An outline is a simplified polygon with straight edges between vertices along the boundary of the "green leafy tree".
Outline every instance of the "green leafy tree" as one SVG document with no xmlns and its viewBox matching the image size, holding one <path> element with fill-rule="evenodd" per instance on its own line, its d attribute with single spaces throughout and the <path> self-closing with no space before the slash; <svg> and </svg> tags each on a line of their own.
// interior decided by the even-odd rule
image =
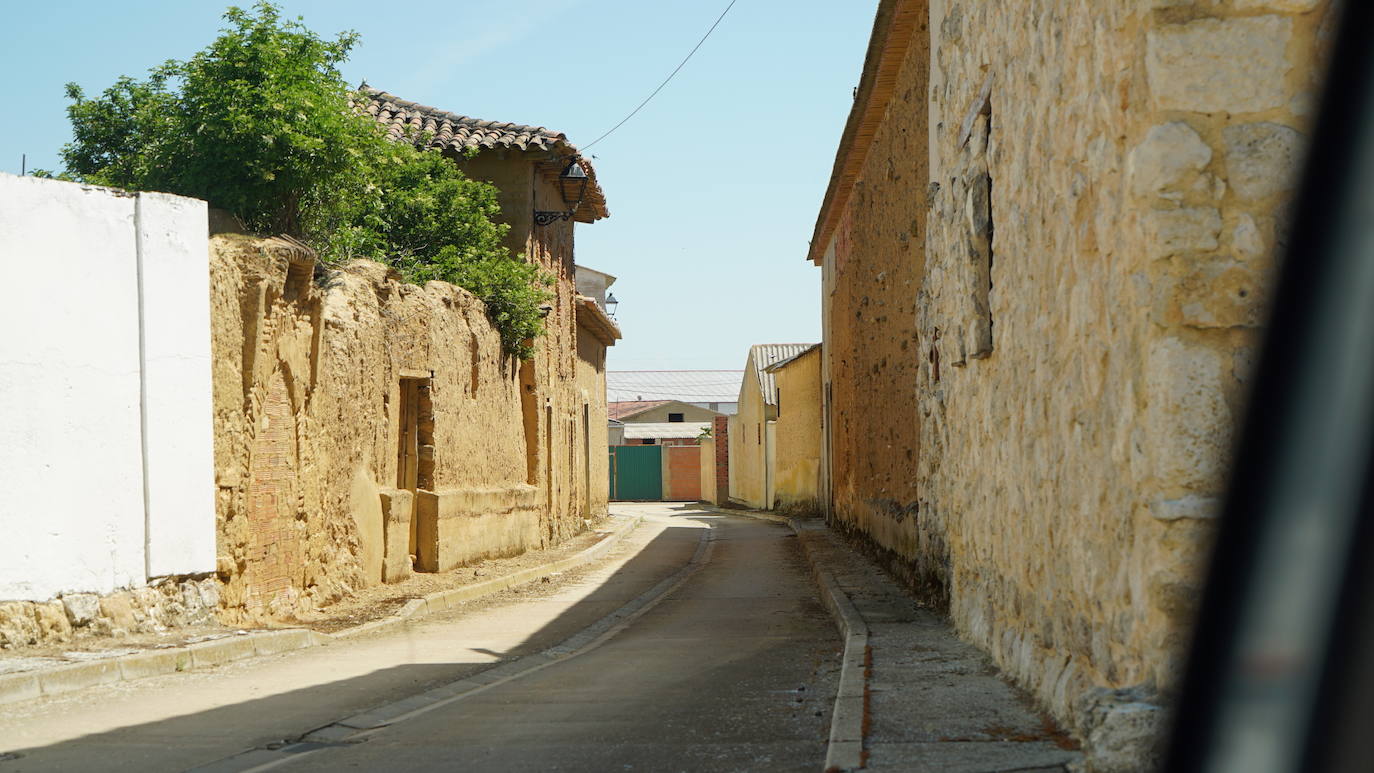
<svg viewBox="0 0 1374 773">
<path fill-rule="evenodd" d="M 499 210 L 494 186 L 468 178 L 442 154 L 387 139 L 379 125 L 353 107 L 361 97 L 347 87 L 338 69 L 359 38 L 350 31 L 325 40 L 296 20 L 284 20 L 276 6 L 260 1 L 250 11 L 232 7 L 224 14 L 229 26 L 206 48 L 185 62 L 167 61 L 142 81 L 123 76 L 96 98 L 88 98 L 74 83 L 66 86 L 74 140 L 63 148 L 64 178 L 139 190 L 156 190 L 197 197 L 235 213 L 254 230 L 290 233 L 314 245 L 328 262 L 360 257 L 392 263 L 414 282 L 439 279 L 459 284 L 483 300 L 510 353 L 530 356 L 527 340 L 543 332 L 539 307 L 548 297 L 549 278 L 502 246 L 506 227 L 493 222 Z"/>
</svg>

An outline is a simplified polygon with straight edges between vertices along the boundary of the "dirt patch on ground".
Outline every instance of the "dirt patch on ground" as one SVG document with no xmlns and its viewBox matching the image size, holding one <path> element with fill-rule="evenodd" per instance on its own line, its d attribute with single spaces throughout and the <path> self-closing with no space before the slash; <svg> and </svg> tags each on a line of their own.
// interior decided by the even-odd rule
<svg viewBox="0 0 1374 773">
<path fill-rule="evenodd" d="M 606 536 L 610 529 L 609 519 L 594 523 L 593 528 L 554 548 L 538 551 L 530 551 L 510 558 L 489 559 L 443 573 L 418 573 L 400 583 L 375 586 L 359 591 L 351 597 L 309 615 L 303 615 L 290 627 L 305 627 L 325 633 L 334 633 L 390 616 L 412 599 L 422 598 L 430 594 L 462 587 L 564 559 L 590 547 Z"/>
</svg>

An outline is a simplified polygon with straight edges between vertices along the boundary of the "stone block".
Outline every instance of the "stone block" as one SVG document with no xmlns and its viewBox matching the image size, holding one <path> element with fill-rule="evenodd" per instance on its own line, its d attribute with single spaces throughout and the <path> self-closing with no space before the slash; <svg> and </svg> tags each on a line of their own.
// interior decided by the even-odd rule
<svg viewBox="0 0 1374 773">
<path fill-rule="evenodd" d="M 100 598 L 94 594 L 70 594 L 62 597 L 61 600 L 66 614 L 71 624 L 78 627 L 88 625 L 100 614 Z"/>
<path fill-rule="evenodd" d="M 1247 200 L 1255 200 L 1291 190 L 1294 185 L 1305 144 L 1303 135 L 1290 127 L 1267 122 L 1232 125 L 1222 131 L 1226 146 L 1226 164 L 1230 184 L 1240 198 Z"/>
<path fill-rule="evenodd" d="M 1232 232 L 1230 241 L 1238 256 L 1245 259 L 1253 259 L 1266 254 L 1266 244 L 1263 236 L 1254 218 L 1247 214 L 1242 214 Z"/>
<path fill-rule="evenodd" d="M 1229 355 L 1173 336 L 1152 342 L 1145 366 L 1148 404 L 1145 415 L 1147 454 L 1154 459 L 1154 472 L 1160 484 L 1166 487 L 1208 492 L 1219 488 L 1226 469 L 1233 430 L 1231 411 L 1225 400 L 1224 379 L 1230 370 Z"/>
<path fill-rule="evenodd" d="M 1222 19 L 1206 18 L 1182 24 L 1166 24 L 1149 31 L 1147 38 L 1147 76 L 1151 94 L 1159 109 L 1201 112 L 1253 113 L 1280 107 L 1289 100 L 1283 83 L 1290 66 L 1287 60 L 1287 45 L 1292 33 L 1292 22 L 1285 17 L 1267 16 Z"/>
<path fill-rule="evenodd" d="M 1139 195 L 1153 195 L 1170 189 L 1186 179 L 1189 174 L 1200 172 L 1211 162 L 1213 152 L 1198 133 L 1185 122 L 1173 122 L 1152 127 L 1142 142 L 1133 149 L 1128 159 L 1128 174 L 1133 192 Z"/>
<path fill-rule="evenodd" d="M 1264 274 L 1248 265 L 1224 259 L 1203 259 L 1189 262 L 1176 272 L 1157 283 L 1156 321 L 1165 325 L 1183 325 L 1199 328 L 1256 327 L 1264 323 L 1266 307 L 1266 286 Z"/>
<path fill-rule="evenodd" d="M 412 518 L 414 511 L 414 494 L 407 490 L 385 489 L 380 492 L 381 506 L 383 517 L 383 533 L 384 551 L 382 573 L 383 582 L 391 583 L 403 581 L 410 576 L 413 569 L 410 550 L 410 538 Z"/>
<path fill-rule="evenodd" d="M 1113 705 L 1100 711 L 1087 743 L 1093 771 L 1097 773 L 1135 773 L 1142 770 L 1156 770 L 1161 762 L 1160 734 L 1164 726 L 1164 712 L 1158 705 L 1142 702 L 1132 702 Z"/>
<path fill-rule="evenodd" d="M 1183 252 L 1208 251 L 1218 248 L 1222 224 L 1220 212 L 1213 208 L 1192 208 L 1173 210 L 1151 210 L 1146 214 L 1145 224 L 1151 258 L 1162 258 Z"/>
<path fill-rule="evenodd" d="M 128 595 L 123 593 L 117 593 L 99 599 L 100 616 L 107 620 L 115 630 L 131 631 L 135 629 L 137 622 L 133 612 L 133 606 Z"/>
<path fill-rule="evenodd" d="M 1213 497 L 1203 497 L 1190 495 L 1181 498 L 1157 500 L 1150 503 L 1149 508 L 1150 514 L 1156 519 L 1170 521 L 1188 519 L 1192 520 L 1209 519 L 1216 517 L 1220 513 L 1221 499 Z"/>
<path fill-rule="evenodd" d="M 65 613 L 63 605 L 59 600 L 33 605 L 33 615 L 39 631 L 40 640 L 57 642 L 70 640 L 72 633 L 72 627 Z"/>
<path fill-rule="evenodd" d="M 35 619 L 29 602 L 2 602 L 0 606 L 0 648 L 9 649 L 25 646 L 35 643 L 39 636 L 38 623 Z"/>
</svg>

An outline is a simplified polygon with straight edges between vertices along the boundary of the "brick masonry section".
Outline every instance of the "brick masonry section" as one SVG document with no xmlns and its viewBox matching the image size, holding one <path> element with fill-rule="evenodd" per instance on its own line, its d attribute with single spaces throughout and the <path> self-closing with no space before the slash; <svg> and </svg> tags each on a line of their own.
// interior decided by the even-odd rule
<svg viewBox="0 0 1374 773">
<path fill-rule="evenodd" d="M 728 416 L 718 416 L 713 419 L 712 435 L 715 439 L 716 471 L 716 489 L 720 494 L 722 501 L 726 498 L 725 493 L 729 490 L 728 467 Z"/>
</svg>

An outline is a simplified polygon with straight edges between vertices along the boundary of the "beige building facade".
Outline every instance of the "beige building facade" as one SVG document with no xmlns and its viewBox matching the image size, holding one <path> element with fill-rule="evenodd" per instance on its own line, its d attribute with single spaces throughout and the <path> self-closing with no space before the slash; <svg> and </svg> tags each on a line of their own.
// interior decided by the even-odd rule
<svg viewBox="0 0 1374 773">
<path fill-rule="evenodd" d="M 772 509 L 776 500 L 776 474 L 774 469 L 776 420 L 778 416 L 777 382 L 768 367 L 801 353 L 810 344 L 760 344 L 751 347 L 746 362 L 738 400 L 739 411 L 728 420 L 729 461 L 729 499 L 755 509 Z"/>
<path fill-rule="evenodd" d="M 872 539 L 925 598 L 948 608 L 953 623 L 1107 759 L 1147 737 L 1180 664 L 1265 302 L 1334 16 L 1330 2 L 1010 2 L 887 0 L 881 2 L 861 81 L 808 255 L 822 269 L 826 503 L 834 522 Z"/>
<path fill-rule="evenodd" d="M 774 505 L 777 510 L 802 514 L 819 513 L 822 425 L 821 347 L 818 343 L 787 359 L 768 366 L 776 385 L 777 416 L 775 422 L 772 478 L 774 482 Z"/>
</svg>

